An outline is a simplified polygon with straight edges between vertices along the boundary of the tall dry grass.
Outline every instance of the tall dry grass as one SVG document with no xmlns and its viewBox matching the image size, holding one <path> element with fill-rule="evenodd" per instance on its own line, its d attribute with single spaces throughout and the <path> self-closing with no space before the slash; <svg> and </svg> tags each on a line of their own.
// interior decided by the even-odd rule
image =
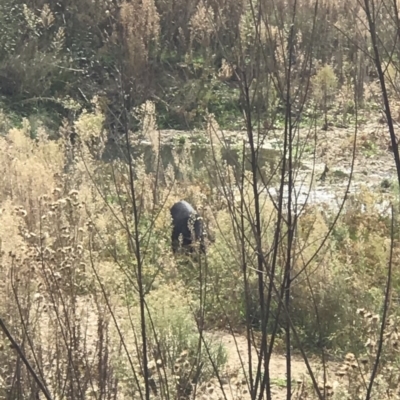
<svg viewBox="0 0 400 400">
<path fill-rule="evenodd" d="M 80 140 L 72 147 L 69 137 L 72 127 L 64 124 L 59 140 L 49 140 L 44 127 L 39 129 L 36 139 L 30 139 L 31 127 L 26 120 L 22 128 L 12 128 L 0 140 L 1 183 L 0 188 L 1 294 L 0 314 L 40 378 L 54 396 L 119 398 L 140 396 L 143 391 L 140 326 L 135 257 L 132 252 L 132 203 L 127 165 L 123 158 L 107 163 L 100 160 L 106 145 L 103 128 L 104 116 L 96 106 L 94 111 L 83 113 L 73 126 Z M 219 157 L 218 128 L 215 121 L 208 124 L 209 134 L 216 144 L 214 159 L 205 160 L 203 173 L 192 183 L 188 178 L 192 165 L 190 159 L 181 158 L 184 180 L 176 184 L 171 171 L 164 171 L 164 181 L 156 185 L 156 174 L 147 174 L 142 160 L 135 160 L 135 181 L 139 190 L 136 200 L 140 209 L 140 238 L 143 245 L 144 285 L 148 310 L 146 323 L 148 335 L 150 386 L 154 397 L 194 396 L 193 380 L 200 385 L 197 395 L 219 393 L 214 368 L 224 377 L 226 356 L 219 344 L 207 339 L 199 355 L 198 322 L 207 328 L 243 329 L 245 309 L 249 307 L 253 325 L 257 329 L 260 320 L 252 227 L 252 189 L 247 185 L 240 197 L 235 186 L 235 172 Z M 366 191 L 358 195 L 345 211 L 326 247 L 308 266 L 304 263 L 317 248 L 328 229 L 331 216 L 310 205 L 299 219 L 298 244 L 293 273 L 303 273 L 293 286 L 292 317 L 304 344 L 309 348 L 327 347 L 338 353 L 352 349 L 362 355 L 366 339 L 373 331 L 360 332 L 361 321 L 354 323 L 357 309 L 366 308 L 378 313 L 381 305 L 380 288 L 384 281 L 390 229 L 389 221 L 374 211 L 377 196 Z M 206 264 L 183 258 L 173 259 L 170 247 L 169 205 L 185 197 L 203 211 L 209 231 L 215 236 L 209 246 Z M 15 353 L 2 336 L 0 393 L 6 397 L 29 398 L 39 390 Z M 248 280 L 251 296 L 245 297 L 240 260 L 239 233 L 235 224 L 241 197 L 249 207 L 249 217 L 244 226 L 244 233 L 248 239 L 245 248 L 250 266 Z M 272 245 L 276 212 L 270 199 L 266 196 L 262 204 L 263 249 L 267 255 Z M 384 368 L 395 368 L 395 359 L 389 356 Z M 222 188 L 215 183 L 229 183 L 228 192 L 221 193 Z M 283 244 L 278 265 L 283 265 L 285 250 Z M 249 395 L 241 383 L 239 396 Z M 151 142 L 160 153 L 159 142 L 153 138 Z M 393 284 L 398 287 L 399 277 L 395 271 Z M 209 181 L 210 166 L 217 162 Z M 279 280 L 283 271 L 279 266 L 276 273 Z M 155 205 L 153 190 L 160 194 Z M 319 310 L 319 321 L 315 315 L 315 308 Z"/>
</svg>

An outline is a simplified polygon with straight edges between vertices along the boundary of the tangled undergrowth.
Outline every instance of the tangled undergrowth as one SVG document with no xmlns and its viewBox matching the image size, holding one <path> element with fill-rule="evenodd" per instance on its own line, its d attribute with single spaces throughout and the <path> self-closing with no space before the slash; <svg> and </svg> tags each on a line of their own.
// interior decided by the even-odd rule
<svg viewBox="0 0 400 400">
<path fill-rule="evenodd" d="M 202 329 L 224 328 L 243 330 L 247 320 L 256 331 L 260 326 L 261 314 L 258 295 L 257 260 L 253 233 L 252 188 L 246 185 L 241 194 L 234 187 L 235 171 L 216 156 L 213 161 L 221 164 L 210 171 L 213 159 L 204 160 L 203 169 L 192 174 L 186 144 L 177 159 L 184 179 L 177 183 L 171 165 L 161 172 L 148 173 L 143 159 L 134 160 L 134 194 L 128 165 L 122 156 L 109 162 L 101 161 L 106 144 L 101 109 L 95 107 L 94 113 L 85 113 L 74 123 L 80 139 L 74 146 L 70 140 L 71 126 L 63 125 L 59 140 L 49 140 L 44 127 L 39 128 L 36 139 L 31 139 L 29 122 L 0 137 L 0 235 L 1 239 L 0 290 L 0 314 L 38 375 L 55 397 L 82 398 L 89 396 L 113 398 L 118 395 L 137 398 L 143 390 L 143 342 L 138 289 L 138 265 L 135 250 L 139 242 L 141 251 L 141 280 L 146 301 L 146 322 L 149 381 L 153 395 L 158 398 L 219 397 L 222 378 L 236 388 L 235 400 L 249 395 L 243 377 L 233 379 L 225 369 L 227 357 L 221 345 L 200 335 Z M 313 258 L 332 222 L 331 216 L 316 206 L 308 205 L 298 220 L 297 251 L 294 256 L 291 315 L 303 346 L 312 350 L 324 347 L 338 354 L 351 351 L 359 356 L 347 360 L 338 384 L 330 389 L 334 397 L 340 393 L 352 399 L 365 389 L 362 382 L 371 369 L 377 341 L 376 313 L 380 313 L 390 245 L 390 220 L 373 210 L 378 196 L 364 190 L 348 205 L 322 250 Z M 170 246 L 170 206 L 182 197 L 192 202 L 204 216 L 209 237 L 207 259 L 173 258 Z M 27 398 L 40 390 L 4 337 L 0 337 L 0 398 Z M 385 335 L 385 350 L 378 376 L 381 386 L 396 391 L 397 352 L 396 311 L 392 308 Z M 266 195 L 261 205 L 262 245 L 267 261 L 273 244 L 277 214 L 271 200 Z M 284 325 L 284 314 L 278 314 L 278 297 L 273 293 L 269 332 Z M 282 241 L 274 274 L 278 282 L 283 278 L 286 249 Z M 242 232 L 238 227 L 243 205 L 247 206 Z M 400 274 L 394 269 L 393 290 L 398 289 Z M 365 319 L 356 320 L 356 309 L 370 309 L 372 314 L 358 311 Z M 299 389 L 299 398 L 309 398 L 311 391 Z M 133 194 L 140 219 L 135 226 Z M 394 255 L 398 253 L 399 241 L 394 237 Z M 244 253 L 248 267 L 244 274 L 242 259 Z M 365 335 L 371 335 L 365 351 Z M 135 228 L 140 234 L 135 242 Z"/>
</svg>

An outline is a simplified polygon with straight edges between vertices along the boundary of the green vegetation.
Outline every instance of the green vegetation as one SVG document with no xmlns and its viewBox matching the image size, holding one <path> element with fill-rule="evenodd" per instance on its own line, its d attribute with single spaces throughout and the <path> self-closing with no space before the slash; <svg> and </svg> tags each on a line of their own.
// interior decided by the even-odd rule
<svg viewBox="0 0 400 400">
<path fill-rule="evenodd" d="M 109 1 L 73 0 L 59 2 L 3 0 L 0 5 L 0 294 L 0 323 L 4 322 L 37 375 L 54 398 L 139 399 L 186 400 L 223 398 L 223 390 L 230 391 L 228 400 L 250 399 L 249 381 L 262 392 L 292 390 L 297 399 L 316 399 L 318 388 L 331 398 L 358 399 L 365 395 L 381 339 L 382 309 L 387 311 L 374 393 L 375 399 L 398 391 L 399 359 L 397 294 L 400 290 L 398 215 L 398 183 L 394 178 L 393 157 L 380 112 L 382 89 L 375 75 L 374 57 L 365 55 L 372 47 L 364 13 L 356 1 L 329 3 L 299 2 L 294 17 L 286 2 L 154 0 Z M 181 198 L 193 204 L 204 219 L 207 232 L 207 255 L 173 256 L 171 249 L 170 207 Z M 26 399 L 39 396 L 40 388 L 1 329 L 0 340 L 0 399 Z M 400 121 L 397 96 L 398 60 L 382 50 L 382 60 L 393 121 Z M 391 48 L 398 31 L 385 22 L 393 12 L 383 6 L 374 21 L 382 47 Z M 329 364 L 329 382 L 312 384 L 299 355 L 313 358 L 312 369 L 320 381 L 323 376 L 314 358 L 319 357 Z M 325 195 L 330 188 L 336 198 L 323 204 L 306 196 L 321 185 Z M 286 380 L 287 367 L 283 352 L 292 363 L 293 375 Z M 338 217 L 335 213 L 346 192 L 347 199 Z M 250 351 L 247 340 L 252 341 L 258 353 Z"/>
<path fill-rule="evenodd" d="M 246 75 L 257 79 L 258 85 L 254 94 L 253 110 L 261 120 L 281 126 L 284 118 L 283 99 L 275 86 L 282 78 L 283 55 L 277 33 L 291 22 L 288 14 L 280 17 L 271 11 L 270 31 L 261 28 L 260 43 L 254 43 L 255 29 L 251 10 L 246 2 L 228 2 L 222 7 L 217 6 L 218 2 L 174 1 L 149 0 L 145 4 L 138 1 L 122 2 L 74 0 L 67 3 L 9 0 L 3 0 L 0 7 L 0 106 L 19 121 L 22 116 L 27 117 L 34 126 L 33 119 L 43 121 L 55 135 L 63 118 L 72 119 L 83 110 L 91 107 L 91 98 L 100 96 L 108 125 L 119 131 L 118 123 L 120 106 L 125 103 L 129 109 L 150 100 L 155 101 L 159 129 L 191 129 L 201 127 L 208 112 L 214 114 L 222 128 L 237 129 L 244 128 L 241 107 L 243 100 L 239 82 Z M 295 85 L 300 90 L 299 94 L 307 96 L 302 118 L 314 118 L 316 112 L 326 124 L 351 124 L 354 106 L 352 81 L 357 80 L 357 97 L 366 109 L 376 108 L 375 95 L 375 83 L 367 76 L 372 66 L 360 48 L 355 48 L 352 44 L 367 45 L 367 39 L 359 33 L 366 28 L 358 21 L 349 21 L 348 6 L 340 3 L 320 6 L 313 33 L 310 24 L 314 8 L 311 4 L 302 3 L 297 10 L 295 62 L 291 71 L 298 76 Z M 312 37 L 319 38 L 313 45 L 312 90 L 306 93 L 308 83 L 302 71 Z M 254 70 L 254 50 L 266 52 L 258 71 Z M 355 59 L 364 61 L 362 68 L 353 67 Z M 395 78 L 395 68 L 391 63 L 388 77 Z M 346 39 L 334 26 L 346 29 Z M 330 17 L 328 28 L 324 17 L 329 11 Z M 138 128 L 132 120 L 132 129 Z"/>
<path fill-rule="evenodd" d="M 60 306 L 70 324 L 80 323 L 80 331 L 66 338 L 78 358 L 72 362 L 80 363 L 80 355 L 91 351 L 91 344 L 83 339 L 88 334 L 95 343 L 106 335 L 104 346 L 113 346 L 118 336 L 109 314 L 115 315 L 128 353 L 120 347 L 108 347 L 107 365 L 116 369 L 114 379 L 121 379 L 122 392 L 131 394 L 138 390 L 130 376 L 129 357 L 137 353 L 140 327 L 136 286 L 137 263 L 132 256 L 132 246 L 123 221 L 132 211 L 126 165 L 121 161 L 103 162 L 100 157 L 104 149 L 102 122 L 106 119 L 96 106 L 97 111 L 83 113 L 73 124 L 82 139 L 98 145 L 88 147 L 81 143 L 67 174 L 62 173 L 69 161 L 70 145 L 67 132 L 71 127 L 63 127 L 58 140 L 51 140 L 43 126 L 38 128 L 36 139 L 30 138 L 31 126 L 25 119 L 22 128 L 12 128 L 1 141 L 0 150 L 2 211 L 1 217 L 3 296 L 9 299 L 1 305 L 2 312 L 13 313 L 17 304 L 12 292 L 18 293 L 19 307 L 31 329 L 36 348 L 46 349 L 60 345 L 55 313 Z M 146 244 L 143 261 L 143 282 L 147 300 L 148 350 L 172 374 L 180 373 L 183 381 L 196 377 L 203 383 L 215 378 L 214 367 L 221 371 L 226 359 L 225 349 L 211 339 L 207 339 L 200 359 L 196 354 L 199 341 L 196 331 L 199 315 L 206 329 L 225 328 L 244 329 L 247 312 L 256 331 L 261 328 L 256 271 L 249 271 L 247 278 L 250 298 L 246 298 L 239 258 L 240 252 L 225 199 L 211 190 L 215 176 L 207 172 L 207 162 L 196 173 L 197 183 L 184 178 L 192 175 L 190 157 L 184 156 L 179 164 L 183 179 L 179 185 L 173 184 L 169 166 L 165 172 L 166 186 L 156 186 L 156 174 L 145 174 L 145 165 L 139 160 L 134 164 L 142 214 L 139 227 L 141 241 Z M 293 274 L 304 272 L 307 284 L 298 284 L 292 288 L 292 318 L 305 348 L 315 351 L 322 347 L 333 353 L 343 354 L 347 351 L 364 352 L 365 337 L 360 335 L 360 323 L 354 323 L 357 309 L 367 309 L 376 314 L 382 307 L 382 288 L 385 282 L 390 236 L 390 221 L 373 210 L 379 195 L 364 190 L 348 203 L 324 249 L 308 266 L 304 263 L 314 252 L 329 229 L 331 217 L 322 215 L 316 206 L 309 206 L 298 222 L 298 245 L 304 250 L 293 266 Z M 185 258 L 174 259 L 170 248 L 169 205 L 182 197 L 201 208 L 214 239 L 208 250 L 207 266 Z M 271 246 L 277 214 L 269 198 L 265 198 L 262 209 L 265 246 Z M 13 363 L 8 351 L 3 353 L 6 374 L 12 373 Z M 400 276 L 397 270 L 393 273 L 393 291 L 400 290 Z M 91 355 L 100 362 L 105 356 L 100 348 Z M 66 372 L 67 365 L 59 364 L 56 372 L 61 376 Z M 56 381 L 49 380 L 54 392 L 61 390 Z M 252 193 L 249 186 L 243 196 L 251 202 Z M 277 298 L 273 295 L 272 313 L 277 313 Z M 13 328 L 16 335 L 24 334 L 17 322 Z M 276 321 L 272 318 L 267 329 L 272 333 Z M 59 350 L 57 357 L 64 359 L 66 348 Z M 250 236 L 251 226 L 246 222 L 244 229 Z M 164 379 L 156 384 L 166 391 Z M 281 313 L 279 324 L 284 327 L 285 318 Z M 187 351 L 188 361 L 179 354 Z M 251 255 L 253 243 L 245 250 Z M 233 174 L 229 167 L 224 174 Z M 314 307 L 319 309 L 317 320 Z"/>
</svg>

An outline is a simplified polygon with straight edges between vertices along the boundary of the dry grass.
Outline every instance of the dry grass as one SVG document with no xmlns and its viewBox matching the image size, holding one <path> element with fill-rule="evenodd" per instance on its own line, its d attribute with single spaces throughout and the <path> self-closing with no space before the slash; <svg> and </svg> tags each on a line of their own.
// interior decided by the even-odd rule
<svg viewBox="0 0 400 400">
<path fill-rule="evenodd" d="M 0 313 L 35 369 L 55 398 L 92 396 L 110 398 L 138 397 L 143 387 L 143 377 L 141 373 L 141 333 L 137 287 L 137 265 L 132 250 L 132 204 L 127 166 L 121 161 L 106 163 L 99 160 L 104 148 L 102 111 L 97 107 L 93 113 L 85 113 L 74 123 L 81 136 L 73 157 L 65 134 L 57 141 L 49 140 L 43 127 L 36 140 L 30 139 L 28 122 L 22 129 L 13 128 L 0 140 L 1 190 L 0 236 L 1 240 L 0 289 Z M 240 255 L 242 251 L 235 221 L 240 215 L 238 192 L 223 196 L 203 178 L 193 183 L 186 179 L 180 185 L 157 186 L 155 174 L 147 174 L 140 159 L 135 168 L 136 199 L 141 217 L 139 224 L 143 255 L 143 281 L 149 313 L 147 317 L 148 351 L 152 396 L 180 398 L 199 397 L 218 398 L 221 390 L 205 348 L 198 354 L 199 337 L 197 330 L 201 308 L 199 294 L 204 289 L 196 262 L 172 257 L 169 242 L 169 206 L 184 197 L 202 210 L 214 240 L 208 251 L 207 270 L 207 297 L 203 304 L 205 315 L 203 322 L 207 328 L 243 328 L 245 302 Z M 364 191 L 348 206 L 325 250 L 305 268 L 307 261 L 318 247 L 328 230 L 330 218 L 311 205 L 300 218 L 297 243 L 299 250 L 294 262 L 294 273 L 301 273 L 293 284 L 293 320 L 306 346 L 319 339 L 317 332 L 336 351 L 352 348 L 361 355 L 368 336 L 367 353 L 370 367 L 374 353 L 370 343 L 376 340 L 376 326 L 369 326 L 360 333 L 363 320 L 353 324 L 356 308 L 367 307 L 377 312 L 380 306 L 379 288 L 385 277 L 389 230 L 388 222 L 373 211 L 374 195 Z M 0 396 L 5 397 L 19 393 L 22 399 L 38 390 L 12 349 L 2 336 Z M 246 238 L 245 250 L 249 268 L 250 310 L 255 324 L 259 318 L 255 248 L 251 222 L 254 217 L 251 187 L 246 187 L 243 195 L 248 211 L 244 227 Z M 227 383 L 235 388 L 231 395 L 234 399 L 246 398 L 248 391 L 241 378 L 225 369 L 226 356 L 223 349 L 211 338 L 206 340 L 213 360 Z M 395 314 L 385 336 L 389 342 L 379 377 L 382 387 L 398 390 L 385 371 L 396 369 Z M 267 251 L 272 247 L 276 210 L 266 196 L 262 203 L 263 248 Z M 344 391 L 353 397 L 362 389 L 348 367 L 340 380 L 328 389 L 336 396 Z M 298 389 L 298 398 L 313 398 L 308 381 L 304 379 Z M 218 180 L 231 183 L 233 171 L 219 164 Z M 180 167 L 189 176 L 192 162 L 183 158 Z M 278 265 L 284 265 L 286 252 L 283 241 L 278 257 Z M 396 271 L 393 278 L 396 288 L 400 277 Z M 277 283 L 281 278 L 282 269 L 276 271 Z M 154 204 L 154 190 L 158 191 L 158 203 Z M 320 311 L 319 322 L 315 317 L 315 307 Z M 361 204 L 367 204 L 367 212 L 362 211 Z M 151 140 L 157 152 L 157 141 Z"/>
<path fill-rule="evenodd" d="M 0 299 L 0 317 L 5 321 L 33 367 L 54 398 L 139 399 L 144 389 L 142 342 L 135 232 L 139 232 L 142 279 L 146 302 L 147 353 L 151 398 L 220 400 L 222 387 L 230 390 L 229 399 L 249 399 L 244 373 L 232 359 L 232 345 L 228 350 L 228 363 L 224 349 L 211 337 L 201 344 L 198 328 L 244 331 L 247 315 L 254 330 L 259 329 L 261 318 L 254 204 L 251 175 L 246 172 L 241 194 L 236 181 L 243 176 L 222 160 L 223 140 L 215 114 L 210 113 L 210 98 L 240 85 L 235 74 L 245 72 L 253 83 L 250 91 L 264 117 L 277 108 L 279 94 L 269 88 L 283 86 L 286 79 L 287 27 L 295 27 L 295 63 L 291 66 L 292 88 L 298 98 L 305 97 L 305 111 L 311 117 L 323 111 L 327 130 L 332 121 L 347 126 L 355 116 L 354 96 L 376 108 L 377 84 L 368 79 L 369 60 L 348 43 L 368 48 L 365 14 L 356 0 L 320 3 L 313 38 L 310 30 L 316 2 L 302 1 L 296 5 L 296 23 L 292 23 L 291 2 L 263 3 L 251 8 L 249 1 L 144 1 L 94 2 L 70 1 L 77 10 L 73 27 L 84 27 L 94 37 L 76 38 L 47 3 L 39 9 L 24 5 L 20 11 L 5 7 L 2 52 L 6 61 L 0 65 L 0 75 L 9 77 L 6 90 L 23 98 L 47 97 L 74 113 L 81 107 L 67 96 L 62 101 L 52 97 L 60 81 L 79 83 L 70 92 L 95 93 L 104 84 L 103 95 L 93 99 L 93 111 L 83 111 L 71 126 L 65 121 L 58 140 L 50 140 L 48 130 L 40 124 L 33 130 L 27 119 L 18 129 L 0 111 Z M 291 317 L 305 350 L 325 350 L 340 356 L 349 351 L 336 375 L 321 387 L 328 397 L 356 399 L 364 396 L 377 348 L 379 321 L 390 247 L 390 221 L 374 210 L 379 196 L 364 189 L 352 198 L 322 250 L 313 258 L 332 224 L 332 216 L 312 205 L 299 218 L 292 255 Z M 167 97 L 189 125 L 200 112 L 207 116 L 206 132 L 216 151 L 195 168 L 189 141 L 171 150 L 174 164 L 164 168 L 155 162 L 150 174 L 143 157 L 134 160 L 133 194 L 130 171 L 124 157 L 110 162 L 102 162 L 107 140 L 105 129 L 110 96 L 118 109 L 129 97 L 138 99 L 173 88 L 174 97 Z M 171 256 L 169 206 L 184 197 L 203 214 L 211 240 L 206 260 Z M 0 399 L 37 399 L 39 390 L 4 336 L 0 336 Z M 385 333 L 384 349 L 373 394 L 378 398 L 399 398 L 397 312 L 393 297 Z M 261 251 L 270 269 L 278 215 L 270 198 L 261 197 Z M 157 129 L 156 105 L 149 101 L 131 113 L 153 150 L 153 162 L 162 155 Z M 319 138 L 316 153 L 332 164 L 352 151 L 353 136 L 344 131 L 344 139 L 329 133 Z M 387 151 L 386 132 L 361 132 L 357 149 L 367 160 L 376 149 Z M 287 229 L 284 225 L 278 239 L 276 266 L 272 278 L 278 287 L 283 281 L 287 252 Z M 276 349 L 284 352 L 284 314 L 278 315 L 278 294 L 273 292 L 267 333 L 279 322 Z M 381 7 L 377 20 L 380 42 L 391 49 L 393 27 L 379 21 L 393 21 L 390 8 Z M 395 64 L 386 69 L 392 108 L 398 108 Z M 308 378 L 298 378 L 295 399 L 315 398 Z M 302 71 L 300 66 L 307 61 L 310 39 L 324 45 L 312 47 L 317 59 L 313 71 Z M 88 57 L 87 65 L 81 54 L 96 43 L 98 54 Z M 393 268 L 393 294 L 400 288 L 400 272 Z M 139 146 L 138 133 L 128 132 L 131 147 Z M 305 92 L 304 75 L 313 76 L 310 94 Z M 213 87 L 221 54 L 220 86 Z M 349 79 L 362 83 L 356 97 Z M 396 235 L 393 252 L 397 262 L 400 245 Z M 79 48 L 74 55 L 67 46 L 67 38 Z M 79 136 L 74 146 L 69 139 L 72 132 Z M 139 221 L 133 221 L 134 205 L 138 208 Z M 224 380 L 218 383 L 212 363 Z M 281 374 L 281 393 L 287 384 Z M 260 123 L 269 134 L 270 123 Z M 271 178 L 272 171 L 266 167 L 265 177 Z M 182 178 L 176 183 L 174 167 Z M 265 288 L 272 279 L 265 274 Z"/>
</svg>

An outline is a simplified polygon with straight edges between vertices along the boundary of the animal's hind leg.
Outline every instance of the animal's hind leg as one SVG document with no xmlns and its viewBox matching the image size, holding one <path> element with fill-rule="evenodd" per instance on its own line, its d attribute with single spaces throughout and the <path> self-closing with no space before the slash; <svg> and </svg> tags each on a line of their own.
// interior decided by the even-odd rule
<svg viewBox="0 0 400 400">
<path fill-rule="evenodd" d="M 200 243 L 199 244 L 199 248 L 200 252 L 204 254 L 206 253 L 205 240 L 205 235 L 203 223 L 203 219 L 201 217 L 197 217 L 194 224 L 194 227 L 196 242 Z"/>
</svg>

